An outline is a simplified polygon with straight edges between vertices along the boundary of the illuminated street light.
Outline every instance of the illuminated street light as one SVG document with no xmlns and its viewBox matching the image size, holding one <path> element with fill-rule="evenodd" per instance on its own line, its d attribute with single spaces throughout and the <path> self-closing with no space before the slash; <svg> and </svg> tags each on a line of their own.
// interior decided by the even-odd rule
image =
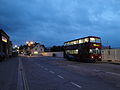
<svg viewBox="0 0 120 90">
<path fill-rule="evenodd" d="M 33 46 L 34 42 L 30 41 L 27 41 L 26 43 L 28 50 L 27 50 L 29 55 L 31 56 L 31 46 Z"/>
<path fill-rule="evenodd" d="M 27 41 L 26 44 L 29 46 L 33 45 L 35 43 L 31 41 Z"/>
<path fill-rule="evenodd" d="M 27 44 L 29 44 L 28 40 L 26 43 Z"/>
<path fill-rule="evenodd" d="M 29 43 L 28 46 L 31 46 L 31 43 Z"/>
<path fill-rule="evenodd" d="M 35 43 L 31 41 L 30 44 L 34 44 Z"/>
<path fill-rule="evenodd" d="M 14 48 L 17 48 L 19 46 L 15 45 Z"/>
</svg>

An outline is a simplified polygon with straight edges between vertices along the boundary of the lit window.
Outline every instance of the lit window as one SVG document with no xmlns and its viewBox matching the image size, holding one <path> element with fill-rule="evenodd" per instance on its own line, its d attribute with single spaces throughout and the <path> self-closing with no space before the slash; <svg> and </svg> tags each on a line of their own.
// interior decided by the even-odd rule
<svg viewBox="0 0 120 90">
<path fill-rule="evenodd" d="M 7 39 L 3 36 L 2 37 L 2 41 L 6 43 L 7 43 Z"/>
<path fill-rule="evenodd" d="M 66 54 L 78 54 L 78 49 L 74 50 L 68 50 L 67 49 Z"/>
<path fill-rule="evenodd" d="M 90 38 L 90 42 L 94 42 L 99 43 L 102 41 L 98 38 Z"/>
<path fill-rule="evenodd" d="M 96 43 L 101 43 L 101 40 L 97 38 L 96 39 Z"/>
<path fill-rule="evenodd" d="M 79 42 L 79 44 L 83 43 L 83 39 L 80 39 Z"/>
<path fill-rule="evenodd" d="M 70 42 L 70 45 L 73 45 L 74 43 L 74 41 Z"/>
<path fill-rule="evenodd" d="M 90 42 L 95 42 L 95 38 L 90 38 Z"/>
<path fill-rule="evenodd" d="M 34 51 L 34 54 L 38 55 L 39 53 L 36 51 Z"/>
<path fill-rule="evenodd" d="M 76 44 L 76 41 L 74 41 L 74 44 Z"/>
<path fill-rule="evenodd" d="M 84 42 L 89 42 L 89 40 L 90 39 L 86 38 L 85 37 Z"/>
<path fill-rule="evenodd" d="M 68 42 L 68 45 L 71 45 L 71 42 Z"/>
<path fill-rule="evenodd" d="M 66 54 L 69 54 L 69 50 L 68 51 L 67 49 Z"/>
<path fill-rule="evenodd" d="M 67 42 L 67 46 L 68 45 L 71 43 Z"/>
<path fill-rule="evenodd" d="M 74 44 L 77 44 L 77 41 L 74 41 Z"/>
<path fill-rule="evenodd" d="M 78 49 L 76 49 L 75 51 L 74 49 L 74 54 L 78 54 Z"/>
</svg>

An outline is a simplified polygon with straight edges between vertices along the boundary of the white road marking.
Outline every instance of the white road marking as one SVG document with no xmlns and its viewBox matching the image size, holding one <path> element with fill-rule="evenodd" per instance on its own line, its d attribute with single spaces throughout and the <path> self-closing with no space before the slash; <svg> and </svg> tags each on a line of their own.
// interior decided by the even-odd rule
<svg viewBox="0 0 120 90">
<path fill-rule="evenodd" d="M 81 88 L 83 87 L 73 82 L 70 82 L 71 84 L 79 88 Z"/>
<path fill-rule="evenodd" d="M 41 64 L 35 63 L 36 65 L 42 68 L 44 68 L 44 66 L 39 65 Z"/>
<path fill-rule="evenodd" d="M 28 83 L 24 69 L 23 64 L 21 59 L 19 57 L 19 61 L 18 72 L 18 79 L 17 90 L 29 90 L 29 86 Z"/>
<path fill-rule="evenodd" d="M 43 68 L 43 66 L 40 67 Z"/>
<path fill-rule="evenodd" d="M 63 79 L 65 78 L 60 75 L 57 75 L 59 78 Z"/>
<path fill-rule="evenodd" d="M 49 72 L 53 74 L 56 72 L 50 71 Z"/>
<path fill-rule="evenodd" d="M 120 76 L 120 74 L 112 72 L 108 72 L 101 70 L 94 69 L 95 72 L 101 72 L 114 75 L 119 76 Z"/>
<path fill-rule="evenodd" d="M 114 75 L 120 76 L 120 74 L 111 72 L 106 72 L 106 73 Z"/>
<path fill-rule="evenodd" d="M 93 69 L 95 70 L 93 71 L 99 72 L 102 70 Z"/>
</svg>

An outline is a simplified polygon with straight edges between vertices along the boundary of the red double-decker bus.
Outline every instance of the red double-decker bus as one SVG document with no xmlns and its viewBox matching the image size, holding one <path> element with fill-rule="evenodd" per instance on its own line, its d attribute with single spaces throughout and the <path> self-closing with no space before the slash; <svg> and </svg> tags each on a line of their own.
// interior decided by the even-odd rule
<svg viewBox="0 0 120 90">
<path fill-rule="evenodd" d="M 100 61 L 102 60 L 101 49 L 102 48 L 101 39 L 100 37 L 93 36 L 89 36 L 87 37 L 81 38 L 65 42 L 64 45 L 64 57 L 70 60 L 72 59 L 80 61 L 91 62 Z"/>
</svg>

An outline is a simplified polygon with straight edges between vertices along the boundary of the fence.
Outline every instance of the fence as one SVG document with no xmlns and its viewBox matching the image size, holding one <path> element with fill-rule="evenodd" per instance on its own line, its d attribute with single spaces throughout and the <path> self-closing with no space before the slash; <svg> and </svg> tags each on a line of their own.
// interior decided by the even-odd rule
<svg viewBox="0 0 120 90">
<path fill-rule="evenodd" d="M 105 61 L 116 61 L 120 62 L 120 49 L 103 49 L 102 52 L 102 60 Z"/>
<path fill-rule="evenodd" d="M 115 61 L 120 62 L 120 49 L 103 49 L 102 52 L 102 60 L 105 61 Z M 49 56 L 62 57 L 63 59 L 63 52 L 42 52 L 44 53 L 40 53 L 44 56 Z"/>
<path fill-rule="evenodd" d="M 42 52 L 44 53 L 40 53 L 44 56 L 49 56 L 62 57 L 63 59 L 63 52 Z"/>
</svg>

